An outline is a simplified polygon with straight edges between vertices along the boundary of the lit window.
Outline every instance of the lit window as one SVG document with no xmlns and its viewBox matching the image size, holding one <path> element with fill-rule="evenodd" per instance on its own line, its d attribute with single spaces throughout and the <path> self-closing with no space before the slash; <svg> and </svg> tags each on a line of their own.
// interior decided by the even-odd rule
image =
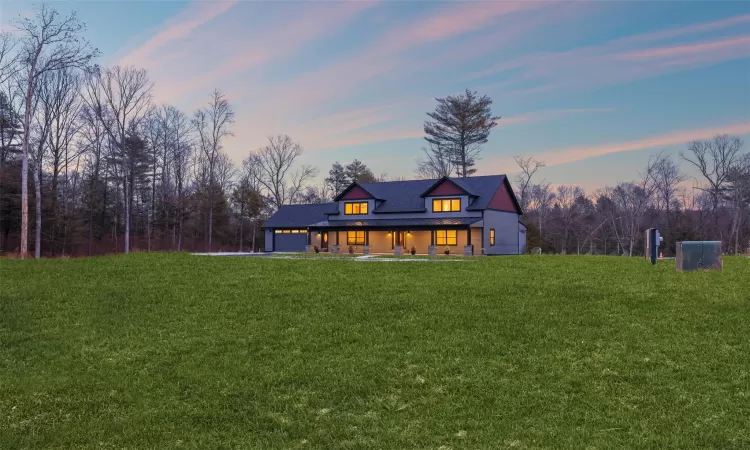
<svg viewBox="0 0 750 450">
<path fill-rule="evenodd" d="M 457 212 L 461 211 L 461 201 L 458 197 L 454 199 L 433 199 L 433 212 Z"/>
<path fill-rule="evenodd" d="M 347 245 L 365 245 L 365 231 L 347 231 Z"/>
<path fill-rule="evenodd" d="M 438 245 L 457 246 L 457 230 L 437 230 L 436 233 L 436 244 Z"/>
<path fill-rule="evenodd" d="M 368 214 L 368 202 L 358 202 L 356 203 L 345 203 L 345 215 L 364 215 Z"/>
<path fill-rule="evenodd" d="M 495 244 L 495 231 L 494 229 L 490 229 L 490 246 L 494 246 Z"/>
<path fill-rule="evenodd" d="M 282 230 L 278 229 L 276 229 L 273 231 L 277 234 L 281 234 L 282 232 Z"/>
</svg>

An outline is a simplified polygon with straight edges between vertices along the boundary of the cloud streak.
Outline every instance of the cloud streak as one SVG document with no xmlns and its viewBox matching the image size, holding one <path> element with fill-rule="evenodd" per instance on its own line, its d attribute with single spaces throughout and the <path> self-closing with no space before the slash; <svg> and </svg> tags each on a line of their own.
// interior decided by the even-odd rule
<svg viewBox="0 0 750 450">
<path fill-rule="evenodd" d="M 620 83 L 624 83 L 671 73 L 750 57 L 750 35 L 733 36 L 722 39 L 705 39 L 689 42 L 666 44 L 667 40 L 693 36 L 710 31 L 721 30 L 727 31 L 750 22 L 750 14 L 706 23 L 619 38 L 600 45 L 581 47 L 569 51 L 539 53 L 502 62 L 467 76 L 464 81 L 475 80 L 492 76 L 509 75 L 504 81 L 490 83 L 487 87 L 501 89 L 517 96 L 545 93 L 555 90 L 567 92 L 571 89 L 589 90 Z"/>
<path fill-rule="evenodd" d="M 678 130 L 646 138 L 594 146 L 571 147 L 559 149 L 535 152 L 537 158 L 545 162 L 547 166 L 552 166 L 574 162 L 615 153 L 637 151 L 686 144 L 691 141 L 696 140 L 708 139 L 718 134 L 742 135 L 750 133 L 750 122 L 741 122 L 733 124 L 703 128 Z M 493 166 L 512 163 L 511 159 L 501 158 L 492 159 Z"/>
<path fill-rule="evenodd" d="M 176 17 L 166 22 L 163 29 L 141 45 L 118 60 L 120 65 L 133 65 L 137 67 L 150 67 L 154 62 L 155 53 L 172 43 L 178 42 L 188 37 L 193 31 L 225 13 L 238 4 L 240 0 L 223 0 L 219 1 L 198 1 L 193 3 L 185 9 Z"/>
</svg>

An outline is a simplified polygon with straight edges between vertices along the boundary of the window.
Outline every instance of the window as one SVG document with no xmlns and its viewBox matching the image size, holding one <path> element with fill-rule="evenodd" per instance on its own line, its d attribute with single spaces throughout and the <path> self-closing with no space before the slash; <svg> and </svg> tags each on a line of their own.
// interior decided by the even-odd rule
<svg viewBox="0 0 750 450">
<path fill-rule="evenodd" d="M 457 212 L 461 211 L 461 202 L 460 198 L 455 198 L 453 199 L 433 199 L 433 212 Z"/>
<path fill-rule="evenodd" d="M 368 202 L 357 202 L 355 203 L 345 203 L 345 215 L 364 215 L 368 214 Z"/>
<path fill-rule="evenodd" d="M 494 246 L 495 244 L 495 231 L 494 229 L 490 229 L 490 233 L 489 237 L 490 241 L 490 246 Z"/>
<path fill-rule="evenodd" d="M 347 245 L 365 245 L 365 231 L 347 231 Z"/>
<path fill-rule="evenodd" d="M 436 233 L 436 244 L 442 246 L 442 245 L 451 246 L 457 246 L 457 230 L 437 230 Z"/>
<path fill-rule="evenodd" d="M 303 229 L 283 229 L 285 230 L 279 229 L 275 229 L 274 232 L 276 234 L 296 234 L 307 233 L 307 230 Z"/>
</svg>

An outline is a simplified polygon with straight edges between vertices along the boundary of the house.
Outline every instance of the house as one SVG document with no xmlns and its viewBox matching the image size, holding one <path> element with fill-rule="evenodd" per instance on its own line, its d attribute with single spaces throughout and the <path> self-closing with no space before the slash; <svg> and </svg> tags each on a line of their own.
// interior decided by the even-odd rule
<svg viewBox="0 0 750 450">
<path fill-rule="evenodd" d="M 442 254 L 447 247 L 454 254 L 472 254 L 503 255 L 525 253 L 526 228 L 520 221 L 521 209 L 506 175 L 493 175 L 463 178 L 445 177 L 439 179 L 365 183 L 353 183 L 337 196 L 332 203 L 283 206 L 264 223 L 265 235 L 265 250 L 269 252 L 295 252 L 308 251 L 316 246 L 322 251 L 347 253 L 351 249 L 358 253 L 408 253 L 413 246 L 418 254 Z"/>
</svg>

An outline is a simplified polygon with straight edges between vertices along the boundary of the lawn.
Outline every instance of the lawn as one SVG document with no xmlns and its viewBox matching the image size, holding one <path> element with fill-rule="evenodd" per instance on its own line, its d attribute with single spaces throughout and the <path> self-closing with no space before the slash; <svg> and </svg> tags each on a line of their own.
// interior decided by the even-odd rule
<svg viewBox="0 0 750 450">
<path fill-rule="evenodd" d="M 172 448 L 299 449 L 700 448 L 749 448 L 750 436 L 750 258 L 727 258 L 722 272 L 676 273 L 670 260 L 653 267 L 639 258 L 564 256 L 473 258 L 469 262 L 413 263 L 318 259 L 312 260 L 148 254 L 85 259 L 28 261 L 0 260 L 0 448 L 168 449 Z"/>
</svg>

